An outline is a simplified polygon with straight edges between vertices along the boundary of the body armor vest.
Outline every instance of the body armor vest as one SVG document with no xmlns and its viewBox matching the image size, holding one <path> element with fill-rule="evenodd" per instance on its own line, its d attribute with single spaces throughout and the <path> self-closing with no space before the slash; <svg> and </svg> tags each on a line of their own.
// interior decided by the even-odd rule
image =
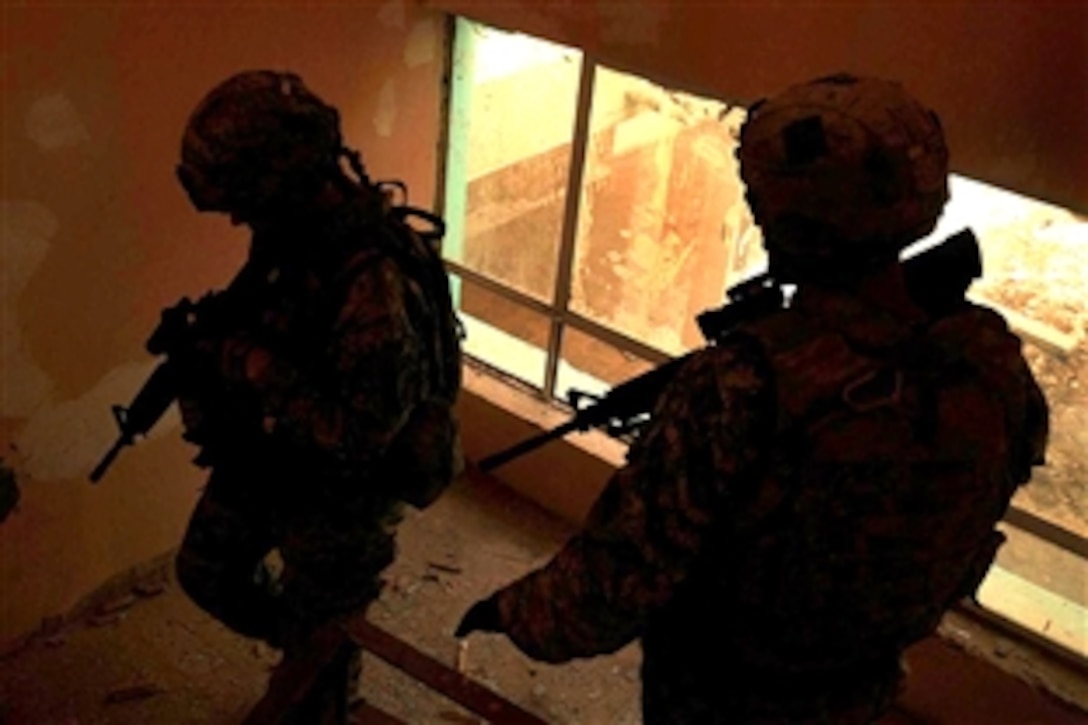
<svg viewBox="0 0 1088 725">
<path fill-rule="evenodd" d="M 976 590 L 1002 540 L 993 525 L 1001 518 L 1015 485 L 1010 482 L 1010 423 L 1005 405 L 993 385 L 1001 376 L 970 349 L 973 325 L 1005 326 L 999 317 L 976 309 L 958 319 L 944 320 L 888 346 L 864 348 L 818 320 L 791 309 L 744 327 L 740 332 L 756 340 L 771 364 L 777 400 L 777 432 L 726 550 L 736 570 L 733 617 L 744 624 L 732 639 L 741 661 L 772 671 L 820 672 L 896 652 L 933 631 L 947 606 Z"/>
</svg>

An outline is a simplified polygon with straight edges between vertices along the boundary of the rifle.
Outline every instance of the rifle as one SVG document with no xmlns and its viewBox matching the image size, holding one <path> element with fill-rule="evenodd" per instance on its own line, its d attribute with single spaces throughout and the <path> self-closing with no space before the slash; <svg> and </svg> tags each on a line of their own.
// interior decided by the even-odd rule
<svg viewBox="0 0 1088 725">
<path fill-rule="evenodd" d="M 641 375 L 619 384 L 600 397 L 572 389 L 568 393 L 568 401 L 574 412 L 572 419 L 557 427 L 527 439 L 481 460 L 477 467 L 484 472 L 489 471 L 571 432 L 599 428 L 616 438 L 637 434 L 648 420 L 654 403 L 682 365 L 693 355 L 696 351 L 669 361 Z M 974 233 L 967 227 L 937 245 L 902 261 L 906 284 L 913 299 L 933 319 L 945 315 L 964 302 L 964 296 L 972 281 L 982 275 L 980 250 Z M 759 319 L 783 308 L 786 302 L 782 286 L 767 273 L 761 273 L 728 289 L 726 305 L 699 313 L 696 319 L 701 332 L 709 345 L 717 344 L 741 324 Z"/>
<path fill-rule="evenodd" d="M 168 358 L 159 365 L 127 407 L 114 404 L 112 412 L 120 430 L 119 437 L 91 473 L 90 480 L 94 483 L 101 479 L 122 450 L 147 434 L 177 397 L 180 380 L 176 365 L 169 360 L 170 355 L 186 352 L 191 346 L 194 331 L 202 328 L 217 332 L 231 328 L 237 319 L 244 318 L 253 304 L 246 299 L 261 285 L 244 267 L 224 291 L 205 295 L 195 303 L 185 297 L 173 307 L 163 310 L 161 322 L 147 341 L 146 349 L 154 355 L 166 354 Z M 446 228 L 445 223 L 439 216 L 407 204 L 407 186 L 401 181 L 380 181 L 375 186 L 379 192 L 388 195 L 390 206 L 387 211 L 395 220 L 409 227 L 437 254 Z M 401 204 L 392 204 L 393 194 L 389 187 L 399 189 L 404 196 Z M 424 230 L 408 223 L 411 218 L 421 220 L 431 227 Z M 387 248 L 403 264 L 407 258 L 396 249 Z"/>
<path fill-rule="evenodd" d="M 119 437 L 90 474 L 91 483 L 98 483 L 121 451 L 146 435 L 177 397 L 179 381 L 176 364 L 170 360 L 169 355 L 178 351 L 187 344 L 198 317 L 198 311 L 205 301 L 194 303 L 184 297 L 176 306 L 163 310 L 160 322 L 146 343 L 146 350 L 155 355 L 167 354 L 167 359 L 160 363 L 127 407 L 119 405 L 112 406 L 112 412 L 120 431 Z M 211 300 L 210 294 L 204 300 Z"/>
<path fill-rule="evenodd" d="M 117 405 L 112 406 L 112 412 L 120 430 L 120 436 L 94 469 L 90 475 L 91 482 L 96 483 L 101 479 L 122 449 L 133 444 L 147 433 L 161 417 L 176 397 L 176 387 L 173 367 L 168 360 L 158 365 L 128 407 Z"/>
</svg>

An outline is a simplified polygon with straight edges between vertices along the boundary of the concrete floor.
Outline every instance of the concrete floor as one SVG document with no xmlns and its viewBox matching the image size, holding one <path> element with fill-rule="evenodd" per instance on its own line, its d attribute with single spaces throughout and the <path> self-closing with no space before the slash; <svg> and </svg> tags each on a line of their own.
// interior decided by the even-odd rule
<svg viewBox="0 0 1088 725">
<path fill-rule="evenodd" d="M 0 725 L 72 725 L 146 723 L 221 725 L 239 722 L 260 697 L 276 653 L 230 633 L 193 606 L 171 581 L 167 565 L 145 577 L 133 593 L 117 593 L 90 613 L 0 659 Z M 374 623 L 443 662 L 456 663 L 458 642 L 450 635 L 461 615 L 473 601 L 548 558 L 571 528 L 506 489 L 482 482 L 462 480 L 425 514 L 410 512 L 400 532 L 401 556 L 387 574 L 389 585 L 369 617 Z M 467 655 L 467 674 L 550 722 L 613 725 L 642 722 L 638 711 L 638 647 L 634 644 L 612 655 L 555 667 L 530 661 L 501 637 L 473 635 Z M 911 650 L 912 678 L 906 696 L 885 723 L 1088 723 L 1088 717 L 945 641 L 934 637 Z M 365 659 L 362 694 L 371 704 L 409 723 L 478 723 L 461 708 L 368 655 Z M 1083 680 L 1066 681 L 1069 688 L 1088 687 Z"/>
</svg>

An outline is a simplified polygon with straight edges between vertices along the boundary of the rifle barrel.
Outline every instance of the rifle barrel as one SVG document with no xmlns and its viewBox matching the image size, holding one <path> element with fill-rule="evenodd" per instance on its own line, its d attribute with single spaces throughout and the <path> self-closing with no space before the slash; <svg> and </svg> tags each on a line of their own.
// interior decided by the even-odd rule
<svg viewBox="0 0 1088 725">
<path fill-rule="evenodd" d="M 115 459 L 128 442 L 125 436 L 121 436 L 109 450 L 90 474 L 90 481 L 95 484 L 102 478 Z"/>
<path fill-rule="evenodd" d="M 575 418 L 555 428 L 528 439 L 500 452 L 484 458 L 479 462 L 478 467 L 481 471 L 487 472 L 511 460 L 539 447 L 552 440 L 561 437 L 566 434 L 584 428 L 584 424 L 575 415 Z"/>
</svg>

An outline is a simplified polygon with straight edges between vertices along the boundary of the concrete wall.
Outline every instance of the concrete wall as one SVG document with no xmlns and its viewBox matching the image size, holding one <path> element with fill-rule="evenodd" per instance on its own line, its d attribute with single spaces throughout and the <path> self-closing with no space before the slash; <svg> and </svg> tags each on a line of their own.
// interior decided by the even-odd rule
<svg viewBox="0 0 1088 725">
<path fill-rule="evenodd" d="M 1084 3 L 887 2 L 818 4 L 633 0 L 629 2 L 440 0 L 339 3 L 278 3 L 244 0 L 222 8 L 206 3 L 5 4 L 2 20 L 3 147 L 0 151 L 0 455 L 16 471 L 23 493 L 20 509 L 0 525 L 0 645 L 35 628 L 40 619 L 66 610 L 103 580 L 176 545 L 202 480 L 169 419 L 143 444 L 127 451 L 102 483 L 92 488 L 85 476 L 115 436 L 109 404 L 127 402 L 152 368 L 142 346 L 162 307 L 225 282 L 243 255 L 245 235 L 220 218 L 195 215 L 172 178 L 179 136 L 189 110 L 212 84 L 245 67 L 291 67 L 343 112 L 348 142 L 364 150 L 374 176 L 404 178 L 419 205 L 432 205 L 440 130 L 441 10 L 462 10 L 477 18 L 587 47 L 608 62 L 699 93 L 750 99 L 802 78 L 843 68 L 898 77 L 943 112 L 959 171 L 1086 210 L 1087 170 L 1080 152 L 1085 146 Z M 573 519 L 582 516 L 609 468 L 562 442 L 501 471 L 519 488 Z M 467 455 L 482 456 L 533 430 L 476 394 L 464 400 Z"/>
</svg>

